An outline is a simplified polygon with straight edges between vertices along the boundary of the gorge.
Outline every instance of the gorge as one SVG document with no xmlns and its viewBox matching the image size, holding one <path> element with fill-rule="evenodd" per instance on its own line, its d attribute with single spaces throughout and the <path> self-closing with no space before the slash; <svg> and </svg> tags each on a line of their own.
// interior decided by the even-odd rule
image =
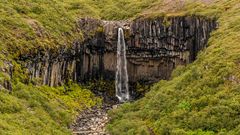
<svg viewBox="0 0 240 135">
<path fill-rule="evenodd" d="M 1 0 L 0 6 L 0 134 L 7 135 L 23 134 L 44 135 L 65 135 L 78 134 L 95 135 L 99 134 L 114 135 L 240 135 L 240 48 L 240 0 L 234 0 L 16 0 Z"/>
<path fill-rule="evenodd" d="M 0 134 L 7 135 L 23 134 L 50 135 L 86 134 L 91 135 L 103 134 L 116 135 L 240 135 L 240 129 L 240 44 L 239 40 L 240 34 L 240 0 L 235 0 L 1 0 L 0 6 Z"/>
<path fill-rule="evenodd" d="M 145 94 L 143 91 L 137 92 L 138 84 L 145 85 L 150 85 L 161 80 L 167 80 L 171 78 L 172 71 L 179 65 L 187 65 L 195 60 L 199 51 L 203 50 L 206 46 L 211 32 L 217 28 L 216 20 L 198 16 L 183 16 L 179 17 L 138 18 L 132 21 L 106 21 L 89 18 L 80 19 L 77 23 L 77 27 L 82 30 L 84 41 L 75 40 L 70 47 L 63 47 L 58 50 L 39 50 L 35 53 L 21 55 L 19 60 L 28 71 L 28 75 L 33 82 L 39 83 L 39 85 L 47 85 L 53 87 L 64 85 L 70 81 L 82 84 L 90 82 L 94 84 L 98 81 L 108 81 L 114 85 L 114 80 L 116 88 L 105 92 L 107 94 L 99 94 L 105 98 L 110 99 L 110 102 L 118 103 L 117 98 L 120 102 L 124 102 L 138 98 Z M 105 127 L 108 122 L 107 110 L 112 109 L 111 104 L 110 107 L 102 107 L 102 109 L 90 108 L 89 113 L 80 115 L 76 122 L 73 124 L 72 128 L 77 133 L 100 132 L 105 134 Z M 5 71 L 12 74 L 12 68 L 10 65 Z M 81 128 L 79 125 L 83 125 L 84 121 L 89 121 L 89 124 Z M 7 87 L 11 87 L 10 81 L 4 81 Z M 98 94 L 98 88 L 93 92 Z"/>
</svg>

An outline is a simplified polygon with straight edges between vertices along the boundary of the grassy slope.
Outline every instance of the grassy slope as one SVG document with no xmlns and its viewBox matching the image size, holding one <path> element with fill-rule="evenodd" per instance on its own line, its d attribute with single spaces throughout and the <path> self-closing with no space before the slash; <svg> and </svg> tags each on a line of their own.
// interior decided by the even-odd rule
<svg viewBox="0 0 240 135">
<path fill-rule="evenodd" d="M 83 89 L 76 85 L 71 85 L 71 87 L 65 87 L 52 88 L 45 86 L 39 86 L 27 85 L 20 83 L 14 85 L 13 92 L 10 94 L 5 91 L 0 91 L 0 134 L 18 135 L 21 134 L 25 135 L 30 134 L 37 134 L 41 135 L 46 134 L 71 134 L 67 128 L 67 127 L 72 121 L 78 110 L 82 110 L 86 107 L 90 107 L 99 103 L 100 103 L 100 99 L 94 97 L 94 96 L 89 90 Z"/>
<path fill-rule="evenodd" d="M 190 3 L 179 9 L 177 13 L 172 12 L 168 15 L 175 15 L 194 14 L 214 16 L 218 17 L 219 29 L 213 32 L 208 44 L 210 46 L 198 55 L 198 59 L 192 64 L 186 67 L 179 67 L 173 74 L 173 78 L 169 81 L 161 81 L 151 88 L 151 91 L 142 99 L 133 103 L 127 103 L 118 109 L 111 112 L 112 120 L 108 127 L 109 131 L 113 134 L 148 134 L 153 131 L 156 134 L 174 134 L 178 135 L 183 134 L 199 135 L 214 134 L 219 134 L 236 135 L 240 134 L 240 119 L 239 115 L 240 109 L 240 80 L 239 59 L 240 45 L 239 41 L 240 35 L 240 2 L 237 0 L 219 0 L 209 4 L 204 4 Z M 162 10 L 161 6 L 155 6 L 153 11 Z M 157 17 L 158 13 L 155 14 Z"/>
<path fill-rule="evenodd" d="M 0 1 L 0 45 L 5 47 L 0 48 L 9 51 L 12 55 L 16 57 L 20 54 L 28 52 L 30 49 L 32 53 L 38 50 L 32 48 L 36 48 L 40 47 L 44 49 L 49 48 L 57 48 L 61 46 L 71 45 L 74 40 L 82 40 L 81 32 L 75 28 L 76 22 L 78 18 L 90 16 L 91 17 L 106 19 L 125 19 L 133 16 L 142 11 L 142 9 L 147 7 L 149 3 L 149 0 L 101 0 L 97 1 L 89 0 L 42 0 L 38 1 L 34 0 L 10 0 L 6 1 Z"/>
</svg>

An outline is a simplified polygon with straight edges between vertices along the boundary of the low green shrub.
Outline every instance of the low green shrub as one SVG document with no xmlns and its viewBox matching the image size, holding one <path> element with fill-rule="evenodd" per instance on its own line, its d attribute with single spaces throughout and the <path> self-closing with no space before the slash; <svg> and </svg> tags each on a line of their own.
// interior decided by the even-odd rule
<svg viewBox="0 0 240 135">
<path fill-rule="evenodd" d="M 12 94 L 7 93 L 3 91 L 0 91 L 0 133 L 9 134 L 58 134 L 70 134 L 70 132 L 67 128 L 69 124 L 73 121 L 75 115 L 80 111 L 84 109 L 101 103 L 101 99 L 97 98 L 87 89 L 83 89 L 79 86 L 75 84 L 69 86 L 61 87 L 53 88 L 46 86 L 41 86 L 27 85 L 20 83 L 14 84 L 14 85 Z"/>
</svg>

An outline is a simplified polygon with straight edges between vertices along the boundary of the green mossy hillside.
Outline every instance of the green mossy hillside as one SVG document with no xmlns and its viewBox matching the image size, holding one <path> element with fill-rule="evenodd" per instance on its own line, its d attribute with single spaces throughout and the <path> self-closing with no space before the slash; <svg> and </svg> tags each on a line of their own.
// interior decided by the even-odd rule
<svg viewBox="0 0 240 135">
<path fill-rule="evenodd" d="M 46 134 L 55 134 L 59 135 L 72 134 L 67 127 L 70 125 L 73 120 L 75 115 L 80 111 L 84 109 L 101 103 L 101 99 L 95 97 L 89 90 L 83 89 L 77 85 L 73 84 L 70 86 L 52 88 L 45 86 L 40 86 L 26 85 L 21 83 L 17 83 L 13 88 L 13 90 L 10 94 L 8 91 L 0 91 L 0 134 L 9 135 L 24 135 L 37 134 L 41 135 Z"/>
<path fill-rule="evenodd" d="M 30 53 L 35 54 L 39 49 L 43 50 L 50 49 L 56 50 L 61 47 L 71 46 L 72 42 L 76 40 L 82 41 L 83 39 L 81 29 L 77 27 L 77 22 L 79 18 L 88 17 L 103 19 L 116 19 L 114 20 L 126 19 L 134 16 L 139 13 L 145 8 L 149 6 L 150 2 L 149 0 L 97 0 L 99 1 L 91 0 L 42 0 L 38 1 L 34 0 L 9 0 L 5 1 L 0 1 L 0 40 L 1 50 L 3 49 L 9 53 L 8 57 L 12 57 L 15 58 L 22 54 Z M 155 0 L 151 0 L 152 2 Z"/>
<path fill-rule="evenodd" d="M 180 67 L 175 70 L 170 81 L 161 81 L 153 86 L 148 94 L 141 100 L 131 103 L 126 103 L 117 109 L 110 112 L 112 119 L 108 127 L 109 131 L 115 135 L 122 135 L 126 134 L 131 135 L 139 134 L 143 135 L 147 134 L 166 135 L 223 135 L 240 135 L 240 119 L 239 115 L 240 109 L 240 72 L 239 68 L 240 52 L 240 44 L 239 40 L 240 36 L 240 2 L 237 0 L 229 0 L 227 1 L 217 0 L 208 4 L 190 3 L 181 8 L 182 13 L 186 14 L 207 15 L 216 18 L 219 25 L 217 30 L 212 33 L 206 49 L 201 52 L 195 62 L 185 67 Z M 175 15 L 180 14 L 179 10 Z M 174 15 L 174 11 L 170 14 Z"/>
</svg>

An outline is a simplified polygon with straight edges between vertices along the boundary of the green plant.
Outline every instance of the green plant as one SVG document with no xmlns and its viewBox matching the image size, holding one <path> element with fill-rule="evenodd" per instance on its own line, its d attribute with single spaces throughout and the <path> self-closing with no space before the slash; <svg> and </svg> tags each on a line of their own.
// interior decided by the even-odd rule
<svg viewBox="0 0 240 135">
<path fill-rule="evenodd" d="M 0 113 L 0 132 L 8 134 L 45 134 L 70 134 L 67 127 L 72 121 L 77 113 L 87 107 L 90 107 L 101 103 L 100 99 L 95 97 L 89 90 L 83 89 L 79 86 L 75 84 L 73 84 L 65 89 L 62 87 L 55 88 L 51 88 L 46 86 L 39 86 L 27 85 L 20 83 L 18 83 L 14 86 L 12 94 L 0 91 L 0 106 L 1 104 Z"/>
</svg>

